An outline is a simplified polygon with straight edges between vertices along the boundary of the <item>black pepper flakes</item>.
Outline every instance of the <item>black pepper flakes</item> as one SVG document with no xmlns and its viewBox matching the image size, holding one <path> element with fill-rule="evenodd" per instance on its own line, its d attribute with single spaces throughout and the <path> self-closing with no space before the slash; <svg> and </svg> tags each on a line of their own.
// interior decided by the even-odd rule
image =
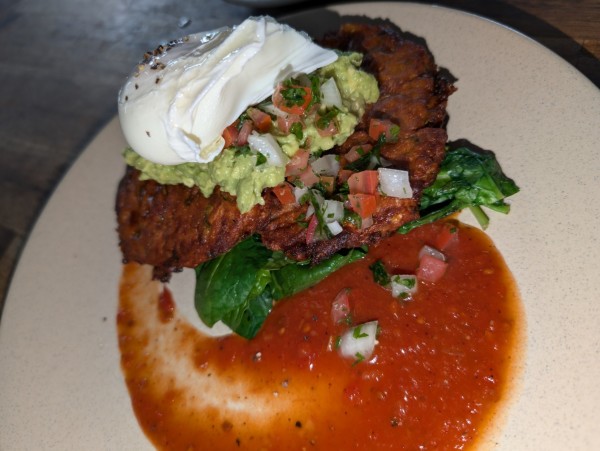
<svg viewBox="0 0 600 451">
<path fill-rule="evenodd" d="M 150 132 L 146 130 L 146 133 L 148 137 L 152 137 L 151 136 Z"/>
<path fill-rule="evenodd" d="M 300 428 L 302 428 L 302 423 L 300 421 L 296 421 L 295 423 L 295 427 Z"/>
<path fill-rule="evenodd" d="M 150 69 L 153 70 L 161 70 L 165 68 L 166 66 L 165 64 L 159 61 L 157 61 L 150 65 Z"/>
</svg>

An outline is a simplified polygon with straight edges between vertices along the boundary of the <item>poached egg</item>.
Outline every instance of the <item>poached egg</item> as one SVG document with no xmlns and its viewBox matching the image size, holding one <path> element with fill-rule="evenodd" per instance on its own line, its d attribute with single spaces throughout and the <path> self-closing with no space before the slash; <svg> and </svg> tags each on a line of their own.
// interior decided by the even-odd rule
<svg viewBox="0 0 600 451">
<path fill-rule="evenodd" d="M 318 46 L 309 36 L 271 18 L 265 16 L 249 18 L 235 28 L 226 27 L 211 31 L 193 34 L 160 47 L 145 57 L 121 88 L 118 102 L 120 123 L 126 139 L 135 152 L 154 163 L 172 165 L 188 162 L 205 163 L 212 161 L 224 147 L 223 130 L 240 116 L 248 106 L 256 104 L 270 96 L 278 83 L 296 74 L 312 72 L 335 61 L 338 53 Z"/>
</svg>

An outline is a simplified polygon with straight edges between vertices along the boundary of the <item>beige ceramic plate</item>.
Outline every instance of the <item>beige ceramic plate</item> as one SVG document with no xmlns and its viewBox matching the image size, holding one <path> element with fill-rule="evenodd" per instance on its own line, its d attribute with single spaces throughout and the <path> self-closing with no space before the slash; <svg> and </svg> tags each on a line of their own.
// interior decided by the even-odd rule
<svg viewBox="0 0 600 451">
<path fill-rule="evenodd" d="M 467 138 L 481 147 L 494 150 L 507 173 L 516 179 L 522 190 L 514 199 L 510 216 L 494 215 L 489 232 L 513 271 L 520 288 L 528 323 L 525 367 L 518 395 L 511 405 L 497 441 L 497 450 L 600 450 L 600 361 L 599 243 L 600 193 L 600 93 L 588 80 L 560 58 L 522 35 L 481 18 L 442 8 L 419 5 L 370 3 L 335 7 L 342 14 L 387 17 L 406 30 L 425 38 L 437 61 L 457 76 L 459 91 L 451 97 L 449 132 L 451 139 Z M 117 183 L 124 170 L 119 154 L 124 142 L 115 120 L 93 142 L 69 172 L 46 207 L 31 236 L 14 277 L 0 327 L 0 449 L 142 449 L 150 447 L 134 418 L 120 371 L 115 326 L 120 257 L 114 230 L 113 201 Z M 334 14 L 318 11 L 295 17 L 293 23 L 311 24 L 311 30 L 337 20 Z M 179 300 L 188 288 L 175 288 Z"/>
</svg>

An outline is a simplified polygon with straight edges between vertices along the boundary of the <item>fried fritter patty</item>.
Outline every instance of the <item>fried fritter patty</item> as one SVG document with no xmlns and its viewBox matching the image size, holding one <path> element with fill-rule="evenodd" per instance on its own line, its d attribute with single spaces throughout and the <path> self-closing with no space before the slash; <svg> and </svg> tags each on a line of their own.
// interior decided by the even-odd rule
<svg viewBox="0 0 600 451">
<path fill-rule="evenodd" d="M 244 238 L 252 234 L 259 234 L 266 247 L 284 252 L 293 259 L 319 262 L 341 249 L 373 244 L 396 231 L 401 225 L 418 217 L 418 207 L 421 191 L 434 181 L 443 157 L 447 135 L 444 129 L 447 97 L 454 91 L 453 86 L 440 74 L 432 56 L 425 47 L 404 37 L 398 29 L 391 25 L 345 24 L 337 32 L 326 35 L 320 43 L 328 47 L 364 53 L 363 67 L 378 79 L 381 95 L 378 101 L 370 106 L 354 132 L 342 146 L 332 151 L 343 154 L 355 145 L 376 144 L 367 133 L 370 120 L 374 118 L 391 120 L 400 127 L 398 141 L 382 145 L 381 155 L 391 163 L 393 168 L 408 170 L 413 193 L 411 200 L 381 196 L 371 226 L 362 228 L 345 222 L 343 232 L 331 238 L 307 242 L 307 229 L 298 218 L 306 214 L 307 205 L 282 205 L 270 189 L 264 192 L 265 205 L 257 205 L 244 215 L 239 212 L 234 198 L 218 189 L 206 199 L 197 188 L 189 188 L 183 185 L 161 185 L 153 181 L 141 181 L 137 170 L 129 168 L 119 186 L 116 205 L 120 246 L 125 260 L 154 265 L 154 277 L 166 280 L 172 272 L 185 267 L 194 267 L 227 251 Z"/>
</svg>

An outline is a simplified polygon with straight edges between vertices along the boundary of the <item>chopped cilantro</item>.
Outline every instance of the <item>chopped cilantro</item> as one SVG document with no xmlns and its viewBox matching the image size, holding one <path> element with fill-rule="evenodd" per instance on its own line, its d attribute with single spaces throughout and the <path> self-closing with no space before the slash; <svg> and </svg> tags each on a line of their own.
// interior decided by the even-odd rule
<svg viewBox="0 0 600 451">
<path fill-rule="evenodd" d="M 369 266 L 373 274 L 374 281 L 380 285 L 385 286 L 389 285 L 390 281 L 390 277 L 382 261 L 378 260 Z"/>
<path fill-rule="evenodd" d="M 290 130 L 291 134 L 293 134 L 297 139 L 301 141 L 303 138 L 303 128 L 301 123 L 299 122 L 295 122 L 295 123 L 291 125 Z"/>
<path fill-rule="evenodd" d="M 312 94 L 312 98 L 310 103 L 309 106 L 316 103 L 319 103 L 321 99 L 321 94 L 320 89 L 321 81 L 320 77 L 315 74 L 314 74 L 310 76 L 309 77 L 311 84 Z"/>
<path fill-rule="evenodd" d="M 342 318 L 339 322 L 339 324 L 345 324 L 351 326 L 353 323 L 353 319 L 351 314 L 349 312 L 347 315 Z"/>
<path fill-rule="evenodd" d="M 386 141 L 390 142 L 397 142 L 398 140 L 400 129 L 401 128 L 397 125 L 392 125 L 389 130 L 391 135 L 391 138 Z"/>
<path fill-rule="evenodd" d="M 353 366 L 361 362 L 365 359 L 365 356 L 358 352 L 355 355 L 356 359 L 353 363 Z"/>
<path fill-rule="evenodd" d="M 319 117 L 316 122 L 316 124 L 317 128 L 322 129 L 327 129 L 329 126 L 332 120 L 338 115 L 339 111 L 337 108 L 333 107 L 333 108 L 324 114 Z"/>
<path fill-rule="evenodd" d="M 237 126 L 236 125 L 238 132 L 242 128 L 245 122 L 251 120 L 247 112 L 243 112 L 239 117 L 238 119 Z"/>
<path fill-rule="evenodd" d="M 380 155 L 382 143 L 386 141 L 380 138 L 380 139 L 370 152 L 364 152 L 364 150 L 360 149 L 357 150 L 360 156 L 358 159 L 346 165 L 344 169 L 348 169 L 353 171 L 358 172 L 368 169 L 371 165 L 373 160 L 375 160 L 377 166 L 381 166 L 381 159 Z"/>
<path fill-rule="evenodd" d="M 235 150 L 236 154 L 237 155 L 241 156 L 252 155 L 253 153 L 249 146 L 247 145 L 243 146 L 235 146 Z"/>
<path fill-rule="evenodd" d="M 287 107 L 300 106 L 304 105 L 307 94 L 307 92 L 304 88 L 298 87 L 289 87 L 281 90 L 280 92 L 284 100 Z"/>
<path fill-rule="evenodd" d="M 414 288 L 416 284 L 416 279 L 414 278 L 406 278 L 398 277 L 396 281 L 396 282 L 401 284 L 410 289 Z"/>
<path fill-rule="evenodd" d="M 352 336 L 356 339 L 368 337 L 368 334 L 363 332 L 362 331 L 362 326 L 359 325 L 353 329 Z"/>
<path fill-rule="evenodd" d="M 341 336 L 337 336 L 335 339 L 334 345 L 335 349 L 338 349 L 340 347 L 342 338 Z"/>
<path fill-rule="evenodd" d="M 315 193 L 312 189 L 309 189 L 306 195 L 308 198 L 314 209 L 314 214 L 317 219 L 317 236 L 326 237 L 331 237 L 331 232 L 327 226 L 325 221 L 323 208 L 320 205 Z"/>
<path fill-rule="evenodd" d="M 267 162 L 267 159 L 262 153 L 258 152 L 257 155 L 257 160 L 256 165 L 258 166 Z"/>
</svg>

